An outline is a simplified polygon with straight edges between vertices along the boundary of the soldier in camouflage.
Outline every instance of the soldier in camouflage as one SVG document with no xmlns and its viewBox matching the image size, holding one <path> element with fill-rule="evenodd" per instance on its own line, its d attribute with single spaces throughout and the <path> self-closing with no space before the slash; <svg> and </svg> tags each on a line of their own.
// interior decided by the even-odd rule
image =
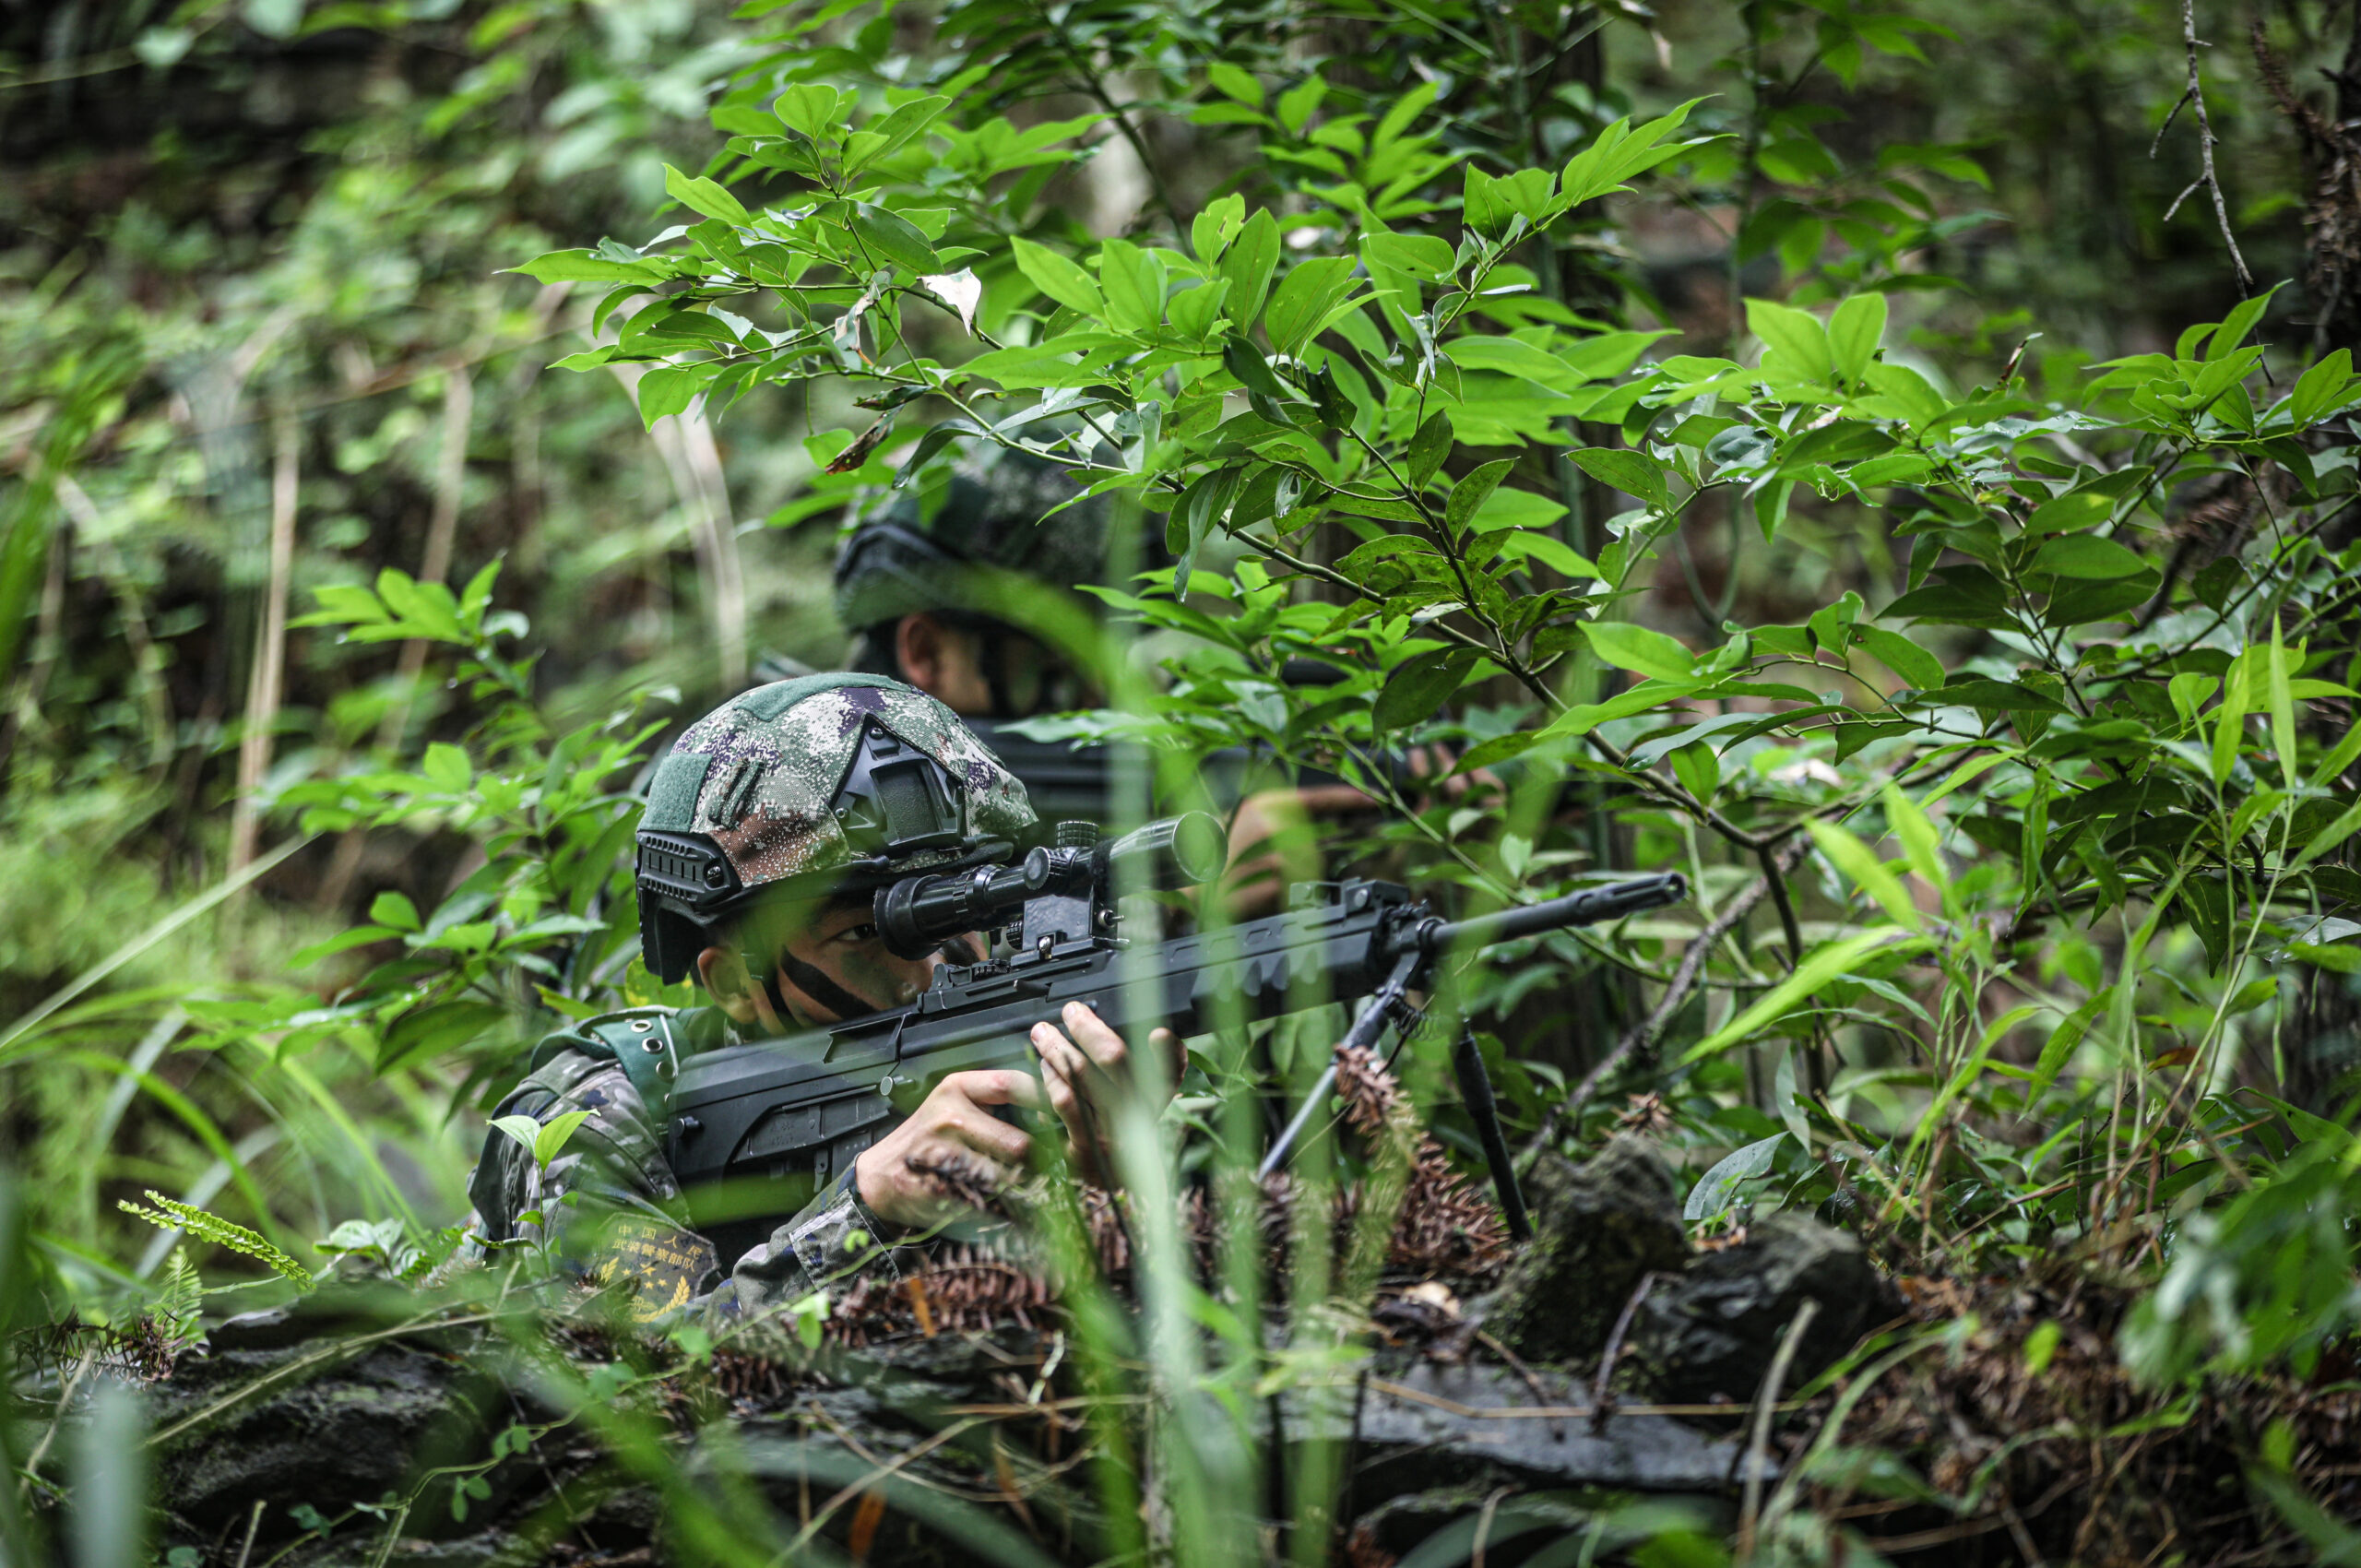
<svg viewBox="0 0 2361 1568">
<path fill-rule="evenodd" d="M 851 668 L 896 677 L 939 698 L 965 719 L 1006 721 L 1085 705 L 1086 683 L 1067 659 L 1024 625 L 1062 618 L 1084 625 L 1089 612 L 1073 585 L 1104 580 L 1112 518 L 1104 497 L 1077 499 L 1079 487 L 1059 464 L 1027 454 L 989 446 L 957 463 L 939 484 L 882 495 L 861 509 L 837 552 L 833 599 L 839 622 L 854 633 Z"/>
<path fill-rule="evenodd" d="M 717 1313 L 752 1312 L 792 1302 L 872 1267 L 898 1274 L 901 1243 L 962 1211 L 941 1173 L 986 1188 L 1024 1168 L 1031 1138 L 993 1109 L 1047 1103 L 1061 1118 L 1078 1158 L 1105 1163 L 1090 1141 L 1126 1079 L 1125 1041 L 1083 1006 L 1032 1034 L 1041 1070 L 953 1073 L 907 1118 L 757 1246 L 729 1261 L 693 1229 L 661 1144 L 666 1090 L 685 1057 L 727 1044 L 777 1036 L 907 1004 L 929 984 L 943 954 L 910 961 L 889 952 L 872 921 L 873 890 L 900 875 L 985 863 L 1003 856 L 1035 821 L 1024 788 L 941 702 L 875 674 L 836 674 L 777 683 L 738 695 L 683 732 L 655 775 L 638 839 L 643 947 L 649 968 L 669 983 L 694 975 L 714 1002 L 693 1009 L 639 1008 L 594 1019 L 541 1041 L 528 1076 L 494 1113 L 548 1123 L 575 1111 L 585 1117 L 544 1170 L 518 1140 L 493 1130 L 469 1187 L 482 1237 L 493 1243 L 542 1241 L 573 1268 L 599 1277 L 634 1277 L 644 1316 L 704 1301 Z"/>
</svg>

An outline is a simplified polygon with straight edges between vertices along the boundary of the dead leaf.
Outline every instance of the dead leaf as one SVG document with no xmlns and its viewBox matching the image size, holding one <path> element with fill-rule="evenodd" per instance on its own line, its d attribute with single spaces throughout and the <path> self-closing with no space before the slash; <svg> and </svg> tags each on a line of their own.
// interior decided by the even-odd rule
<svg viewBox="0 0 2361 1568">
<path fill-rule="evenodd" d="M 840 453 L 825 466 L 825 471 L 831 474 L 851 472 L 860 468 L 891 430 L 894 422 L 890 413 L 878 420 L 858 436 Z"/>
<path fill-rule="evenodd" d="M 981 300 L 982 287 L 970 269 L 963 267 L 953 273 L 923 276 L 919 281 L 937 300 L 954 310 L 960 317 L 963 327 L 972 335 L 974 331 L 974 316 Z"/>
</svg>

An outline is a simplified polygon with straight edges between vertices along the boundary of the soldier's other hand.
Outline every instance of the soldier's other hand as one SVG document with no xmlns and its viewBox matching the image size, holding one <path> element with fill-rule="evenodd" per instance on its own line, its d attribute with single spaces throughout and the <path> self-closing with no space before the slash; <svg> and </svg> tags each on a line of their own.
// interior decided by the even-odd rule
<svg viewBox="0 0 2361 1568">
<path fill-rule="evenodd" d="M 1143 1091 L 1126 1040 L 1085 1004 L 1069 1002 L 1062 1013 L 1062 1028 L 1046 1021 L 1034 1027 L 1030 1042 L 1042 1062 L 1042 1083 L 1051 1105 L 1066 1127 L 1069 1157 L 1084 1178 L 1098 1185 L 1112 1185 L 1114 1120 L 1124 1095 Z M 1167 1028 L 1151 1033 L 1153 1051 L 1164 1061 L 1172 1076 L 1160 1087 L 1159 1105 L 1172 1095 L 1186 1058 L 1177 1036 Z"/>
<path fill-rule="evenodd" d="M 1023 1170 L 1032 1140 L 1023 1130 L 995 1118 L 990 1107 L 1004 1105 L 1039 1106 L 1043 1090 L 1027 1073 L 1015 1070 L 975 1070 L 946 1075 L 909 1117 L 856 1159 L 856 1179 L 862 1201 L 884 1221 L 914 1229 L 928 1228 L 966 1210 L 969 1206 L 948 1194 L 942 1183 L 911 1165 L 952 1169 L 1003 1181 L 1017 1179 Z"/>
</svg>

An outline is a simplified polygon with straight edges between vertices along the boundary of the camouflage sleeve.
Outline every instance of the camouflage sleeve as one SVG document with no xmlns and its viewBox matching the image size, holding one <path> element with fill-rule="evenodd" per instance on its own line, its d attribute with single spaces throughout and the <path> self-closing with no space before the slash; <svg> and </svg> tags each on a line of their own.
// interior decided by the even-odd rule
<svg viewBox="0 0 2361 1568">
<path fill-rule="evenodd" d="M 873 1267 L 898 1281 L 902 1269 L 887 1239 L 895 1232 L 860 1200 L 857 1185 L 857 1164 L 848 1163 L 844 1173 L 794 1217 L 775 1229 L 768 1241 L 747 1251 L 734 1265 L 730 1292 L 738 1311 L 753 1313 L 785 1306 L 822 1289 L 840 1288 Z"/>
<path fill-rule="evenodd" d="M 685 1305 L 718 1284 L 721 1275 L 712 1244 L 686 1228 L 679 1209 L 679 1190 L 635 1087 L 614 1063 L 574 1056 L 542 1070 L 502 1108 L 506 1114 L 528 1114 L 544 1124 L 573 1110 L 587 1113 L 544 1170 L 522 1145 L 497 1128 L 491 1129 L 470 1190 L 484 1238 L 494 1244 L 545 1244 L 561 1269 L 602 1283 L 628 1276 L 639 1283 L 635 1315 L 647 1319 Z"/>
</svg>

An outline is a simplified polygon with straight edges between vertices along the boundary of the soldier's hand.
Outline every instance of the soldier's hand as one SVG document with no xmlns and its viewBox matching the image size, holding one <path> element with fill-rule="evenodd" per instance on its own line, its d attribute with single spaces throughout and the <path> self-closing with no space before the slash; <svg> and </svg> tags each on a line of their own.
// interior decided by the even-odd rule
<svg viewBox="0 0 2361 1568">
<path fill-rule="evenodd" d="M 1123 1096 L 1142 1090 L 1126 1041 L 1086 1004 L 1069 1002 L 1062 1015 L 1064 1029 L 1046 1021 L 1034 1027 L 1031 1042 L 1043 1065 L 1042 1084 L 1069 1136 L 1068 1155 L 1084 1178 L 1098 1185 L 1112 1185 L 1114 1117 Z M 1161 1099 L 1169 1099 L 1186 1059 L 1175 1034 L 1159 1028 L 1151 1035 L 1151 1042 L 1173 1074 L 1173 1080 L 1161 1086 Z"/>
<path fill-rule="evenodd" d="M 1014 1070 L 975 1070 L 946 1075 L 909 1117 L 857 1158 L 856 1179 L 862 1200 L 882 1220 L 915 1229 L 935 1225 L 967 1208 L 925 1170 L 926 1167 L 975 1172 L 985 1186 L 1021 1176 L 1032 1140 L 1019 1128 L 997 1119 L 989 1108 L 1003 1105 L 1039 1106 L 1043 1091 L 1028 1073 Z"/>
</svg>

